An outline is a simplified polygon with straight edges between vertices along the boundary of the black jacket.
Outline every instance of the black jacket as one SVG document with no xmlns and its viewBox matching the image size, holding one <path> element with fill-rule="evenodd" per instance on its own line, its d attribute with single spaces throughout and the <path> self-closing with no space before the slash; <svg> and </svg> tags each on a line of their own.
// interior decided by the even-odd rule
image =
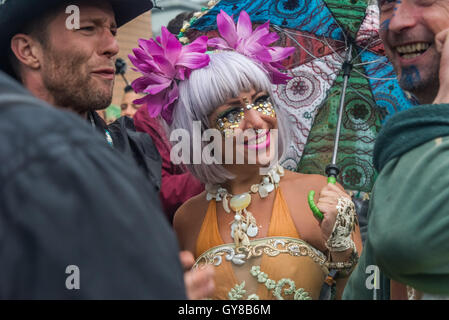
<svg viewBox="0 0 449 320">
<path fill-rule="evenodd" d="M 106 131 L 109 133 L 112 140 L 112 146 L 121 153 L 135 160 L 136 164 L 142 171 L 145 176 L 160 190 L 161 182 L 162 162 L 161 157 L 150 135 L 142 132 L 136 132 L 133 120 L 128 117 L 121 117 L 108 126 L 100 116 L 95 111 L 91 111 L 88 116 L 89 120 L 101 135 L 104 136 Z"/>
<path fill-rule="evenodd" d="M 136 168 L 133 160 L 110 147 L 101 136 L 77 116 L 46 105 L 31 97 L 26 90 L 0 72 L 0 295 L 0 299 L 185 299 L 183 273 L 178 257 L 178 247 L 175 236 L 161 211 L 158 194 L 155 186 Z M 73 273 L 66 267 L 76 265 L 80 272 L 80 290 L 70 290 L 66 289 L 66 281 L 73 284 Z"/>
</svg>

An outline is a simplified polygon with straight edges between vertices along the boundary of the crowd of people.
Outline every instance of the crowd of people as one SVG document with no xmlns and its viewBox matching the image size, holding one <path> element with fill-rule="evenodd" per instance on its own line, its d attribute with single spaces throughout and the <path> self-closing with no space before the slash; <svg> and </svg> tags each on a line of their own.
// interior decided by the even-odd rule
<svg viewBox="0 0 449 320">
<path fill-rule="evenodd" d="M 356 206 L 341 185 L 329 177 L 288 171 L 279 164 L 289 140 L 288 114 L 272 100 L 272 85 L 286 83 L 290 78 L 280 64 L 296 50 L 271 45 L 279 38 L 266 24 L 254 27 L 247 12 L 240 11 L 237 24 L 224 10 L 217 15 L 217 38 L 200 37 L 185 45 L 176 36 L 182 23 L 173 23 L 156 39 L 140 40 L 130 59 L 141 76 L 125 89 L 120 118 L 108 125 L 97 112 L 110 106 L 115 78 L 115 60 L 119 51 L 116 35 L 120 27 L 153 7 L 152 1 L 138 0 L 17 0 L 0 2 L 0 178 L 1 184 L 0 239 L 0 299 L 231 299 L 235 300 L 278 299 L 440 299 L 449 298 L 449 216 L 445 210 L 449 121 L 448 101 L 449 29 L 449 1 L 440 0 L 424 3 L 412 0 L 392 1 L 379 0 L 381 36 L 387 55 L 394 66 L 400 85 L 422 104 L 397 114 L 387 121 L 377 138 L 373 159 L 378 175 L 370 200 L 366 233 L 362 244 Z M 67 28 L 67 5 L 77 5 L 80 13 L 80 28 Z M 170 138 L 181 131 L 187 138 L 187 148 L 182 148 L 182 163 L 173 160 L 180 155 Z M 66 282 L 74 277 L 66 270 L 79 270 L 77 286 Z M 368 270 L 375 270 L 374 285 L 370 285 Z M 309 191 L 318 191 L 312 200 Z"/>
</svg>

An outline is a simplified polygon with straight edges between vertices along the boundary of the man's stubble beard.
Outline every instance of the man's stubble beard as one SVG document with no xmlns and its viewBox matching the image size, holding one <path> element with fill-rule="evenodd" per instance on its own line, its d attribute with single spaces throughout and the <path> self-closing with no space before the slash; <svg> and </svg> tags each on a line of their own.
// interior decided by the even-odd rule
<svg viewBox="0 0 449 320">
<path fill-rule="evenodd" d="M 401 72 L 400 83 L 401 88 L 408 91 L 412 93 L 417 97 L 428 96 L 434 89 L 439 87 L 439 69 L 437 68 L 433 70 L 426 70 L 427 76 L 422 76 L 417 68 L 411 67 L 407 68 L 402 68 Z"/>
<path fill-rule="evenodd" d="M 51 50 L 47 50 L 44 60 L 42 73 L 44 86 L 54 100 L 56 106 L 69 109 L 79 114 L 84 114 L 90 110 L 99 110 L 107 108 L 112 103 L 113 87 L 113 81 L 110 90 L 99 89 L 96 84 L 90 73 L 86 73 L 87 65 L 87 60 L 80 55 L 68 55 L 58 54 Z"/>
<path fill-rule="evenodd" d="M 403 68 L 393 63 L 395 72 L 398 77 L 398 81 L 401 88 L 402 89 L 411 93 L 417 98 L 420 104 L 430 104 L 435 98 L 438 92 L 439 84 L 439 76 L 440 56 L 436 56 L 431 65 L 427 65 L 423 71 L 418 68 L 413 66 Z M 392 61 L 394 61 L 390 54 L 387 52 L 387 57 Z"/>
</svg>

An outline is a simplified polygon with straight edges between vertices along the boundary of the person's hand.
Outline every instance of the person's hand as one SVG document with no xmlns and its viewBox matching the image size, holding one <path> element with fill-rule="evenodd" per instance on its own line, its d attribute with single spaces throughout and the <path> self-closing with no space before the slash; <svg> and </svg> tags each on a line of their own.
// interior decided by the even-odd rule
<svg viewBox="0 0 449 320">
<path fill-rule="evenodd" d="M 192 270 L 191 269 L 194 264 L 194 257 L 192 253 L 188 251 L 180 251 L 180 257 L 181 263 L 185 271 L 184 276 L 184 280 L 188 299 L 193 300 L 197 300 L 204 299 L 210 297 L 213 293 L 215 288 L 214 281 L 214 268 L 209 265 Z"/>
<path fill-rule="evenodd" d="M 326 241 L 330 238 L 336 221 L 337 213 L 338 215 L 337 209 L 338 199 L 342 197 L 350 198 L 348 194 L 343 191 L 334 184 L 329 183 L 321 190 L 317 206 L 323 214 L 324 218 L 320 221 L 320 224 L 323 240 Z"/>
<path fill-rule="evenodd" d="M 434 104 L 449 103 L 449 40 L 449 28 L 443 30 L 436 34 L 435 39 L 435 43 L 436 49 L 441 55 L 439 77 L 439 83 L 440 81 L 439 90 L 437 96 L 433 102 Z"/>
</svg>

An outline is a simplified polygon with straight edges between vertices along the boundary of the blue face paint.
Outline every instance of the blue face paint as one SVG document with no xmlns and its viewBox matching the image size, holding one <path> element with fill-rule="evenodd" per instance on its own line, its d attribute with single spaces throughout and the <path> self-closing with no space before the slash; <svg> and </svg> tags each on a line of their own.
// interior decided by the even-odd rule
<svg viewBox="0 0 449 320">
<path fill-rule="evenodd" d="M 394 2 L 397 4 L 399 4 L 403 1 L 399 0 L 379 0 L 378 3 L 379 3 L 379 7 L 381 7 L 386 4 L 390 4 Z"/>
<path fill-rule="evenodd" d="M 381 31 L 387 31 L 389 28 L 390 23 L 391 19 L 386 19 L 380 26 Z"/>
<path fill-rule="evenodd" d="M 402 68 L 401 78 L 400 81 L 402 89 L 411 90 L 419 86 L 421 79 L 419 71 L 417 67 L 415 66 L 409 66 L 411 67 L 406 67 Z"/>
<path fill-rule="evenodd" d="M 393 11 L 397 11 L 398 10 L 398 6 L 403 2 L 401 0 L 397 0 L 396 3 L 395 7 Z M 395 13 L 393 13 L 393 18 L 395 15 Z"/>
<path fill-rule="evenodd" d="M 397 5 L 401 4 L 401 0 L 382 0 L 384 1 L 379 1 L 379 6 L 381 9 L 383 5 L 394 5 L 393 12 L 393 13 L 391 16 L 391 18 L 385 20 L 380 26 L 380 29 L 383 31 L 387 31 L 389 30 L 389 26 L 392 18 L 395 17 L 396 13 L 395 13 L 398 9 Z"/>
</svg>

